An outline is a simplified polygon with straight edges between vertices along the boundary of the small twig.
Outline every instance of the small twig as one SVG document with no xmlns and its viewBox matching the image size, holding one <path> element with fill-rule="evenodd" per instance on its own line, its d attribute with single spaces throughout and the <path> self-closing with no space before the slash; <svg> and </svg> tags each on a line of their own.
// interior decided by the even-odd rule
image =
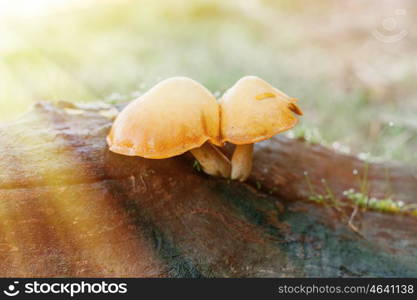
<svg viewBox="0 0 417 300">
<path fill-rule="evenodd" d="M 351 214 L 350 219 L 349 217 L 348 225 L 352 230 L 353 231 L 359 235 L 359 236 L 363 237 L 363 236 L 360 232 L 358 228 L 353 224 L 353 220 L 356 215 L 358 211 L 358 205 L 355 205 L 355 207 Z"/>
<path fill-rule="evenodd" d="M 148 189 L 147 186 L 147 185 L 143 177 L 143 175 L 140 175 L 140 178 L 144 188 L 144 193 L 146 193 Z"/>
<path fill-rule="evenodd" d="M 136 179 L 134 175 L 132 175 L 131 174 L 130 179 L 132 186 L 134 192 L 136 193 L 137 189 L 136 184 Z"/>
<path fill-rule="evenodd" d="M 305 170 L 304 174 L 308 187 L 310 191 L 311 195 L 315 195 L 316 193 L 313 187 L 309 178 L 308 172 L 306 171 Z"/>
</svg>

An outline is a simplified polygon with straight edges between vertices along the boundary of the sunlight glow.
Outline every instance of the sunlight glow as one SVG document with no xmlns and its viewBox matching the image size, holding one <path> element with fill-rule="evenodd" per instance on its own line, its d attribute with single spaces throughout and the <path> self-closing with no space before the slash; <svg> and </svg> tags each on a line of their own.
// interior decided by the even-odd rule
<svg viewBox="0 0 417 300">
<path fill-rule="evenodd" d="M 41 252 L 34 256 L 27 255 L 35 251 L 40 251 L 39 242 L 43 240 L 47 242 L 56 239 L 60 242 L 58 247 L 63 259 L 67 260 L 67 266 L 78 270 L 77 276 L 127 276 L 128 274 L 149 275 L 147 268 L 148 259 L 154 255 L 148 241 L 136 230 L 124 208 L 115 200 L 110 192 L 105 192 L 95 184 L 56 185 L 57 175 L 56 171 L 53 167 L 57 161 L 74 166 L 66 172 L 74 172 L 72 178 L 80 178 L 80 182 L 89 182 L 88 178 L 82 179 L 84 174 L 89 173 L 87 163 L 73 153 L 71 147 L 63 137 L 46 134 L 42 136 L 27 136 L 18 132 L 14 132 L 12 127 L 8 133 L 2 132 L 4 140 L 10 140 L 14 137 L 18 138 L 23 147 L 29 149 L 40 145 L 53 144 L 49 159 L 40 161 L 34 154 L 25 152 L 20 155 L 20 161 L 15 163 L 22 174 L 33 172 L 26 167 L 38 164 L 39 168 L 38 172 L 42 181 L 35 193 L 36 197 L 22 204 L 18 201 L 13 201 L 4 193 L 0 193 L 0 250 L 7 246 L 6 256 L 2 259 L 7 259 L 19 273 L 13 273 L 17 276 L 36 276 L 36 270 L 43 269 L 46 264 L 51 264 L 49 253 Z M 54 122 L 46 117 L 41 117 L 37 123 L 48 132 L 54 132 Z M 25 189 L 12 191 L 16 199 L 24 198 Z M 72 248 L 68 250 L 68 243 Z M 38 217 L 44 215 L 43 219 Z"/>
<path fill-rule="evenodd" d="M 81 1 L 55 0 L 12 0 L 14 1 L 6 0 L 0 0 L 0 20 L 4 21 L 13 18 L 23 18 L 34 17 L 44 15 L 49 13 L 57 9 L 65 7 L 69 5 L 69 3 L 79 2 Z"/>
<path fill-rule="evenodd" d="M 0 0 L 0 22 L 10 19 L 30 18 L 35 17 L 44 16 L 52 13 L 65 11 L 70 9 L 86 7 L 97 2 L 112 1 L 124 1 L 122 0 Z"/>
</svg>

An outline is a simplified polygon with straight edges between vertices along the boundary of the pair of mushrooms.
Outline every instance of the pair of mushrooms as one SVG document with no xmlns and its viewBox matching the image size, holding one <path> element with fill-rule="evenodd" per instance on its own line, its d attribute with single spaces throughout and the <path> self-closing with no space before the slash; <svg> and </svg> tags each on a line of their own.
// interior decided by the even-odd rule
<svg viewBox="0 0 417 300">
<path fill-rule="evenodd" d="M 126 106 L 116 119 L 107 138 L 107 141 L 111 151 L 120 154 L 155 159 L 162 159 L 180 155 L 189 150 L 193 155 L 207 174 L 244 181 L 250 174 L 252 166 L 253 143 L 268 139 L 274 135 L 290 129 L 296 125 L 298 120 L 293 113 L 302 115 L 302 111 L 296 104 L 296 99 L 289 97 L 260 78 L 253 76 L 246 76 L 239 80 L 233 87 L 226 91 L 219 102 L 206 88 L 194 80 L 184 77 L 175 77 L 160 82 L 146 93 Z M 227 141 L 236 145 L 231 161 L 217 148 L 223 146 Z"/>
</svg>

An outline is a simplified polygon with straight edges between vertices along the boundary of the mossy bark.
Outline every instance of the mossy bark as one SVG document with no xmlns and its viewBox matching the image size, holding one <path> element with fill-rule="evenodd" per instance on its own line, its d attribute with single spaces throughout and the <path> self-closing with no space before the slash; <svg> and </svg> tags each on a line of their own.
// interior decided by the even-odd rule
<svg viewBox="0 0 417 300">
<path fill-rule="evenodd" d="M 105 137 L 111 125 L 110 113 L 115 107 L 102 104 L 80 107 L 63 103 L 57 105 L 37 104 L 32 111 L 17 121 L 0 126 L 0 276 L 60 276 L 201 277 L 378 276 L 417 276 L 417 218 L 406 215 L 359 211 L 353 220 L 359 231 L 354 232 L 348 224 L 353 207 L 333 205 L 330 201 L 320 205 L 307 200 L 311 193 L 304 176 L 308 174 L 315 192 L 325 194 L 329 188 L 338 200 L 347 203 L 343 196 L 343 190 L 359 187 L 361 176 L 367 173 L 366 188 L 372 196 L 389 196 L 407 203 L 417 203 L 417 183 L 414 167 L 389 164 L 366 164 L 352 157 L 338 154 L 319 146 L 280 137 L 256 145 L 254 153 L 254 171 L 246 184 L 208 176 L 192 167 L 193 159 L 190 154 L 163 160 L 152 160 L 118 155 L 107 151 Z"/>
</svg>

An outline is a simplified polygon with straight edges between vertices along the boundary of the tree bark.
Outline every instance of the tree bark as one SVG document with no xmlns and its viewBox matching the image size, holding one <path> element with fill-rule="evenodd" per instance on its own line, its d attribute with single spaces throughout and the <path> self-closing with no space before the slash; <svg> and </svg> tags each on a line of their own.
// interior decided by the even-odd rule
<svg viewBox="0 0 417 300">
<path fill-rule="evenodd" d="M 105 140 L 116 107 L 105 104 L 76 106 L 68 103 L 52 104 L 38 103 L 33 110 L 16 122 L 0 125 L 0 276 L 31 277 L 35 276 L 180 277 L 281 277 L 304 276 L 417 276 L 417 218 L 409 215 L 380 213 L 368 210 L 360 210 L 352 216 L 354 208 L 344 197 L 343 191 L 362 186 L 374 197 L 389 197 L 410 204 L 417 203 L 416 167 L 391 163 L 367 164 L 353 157 L 336 153 L 318 145 L 310 145 L 302 141 L 278 137 L 256 145 L 254 153 L 254 169 L 247 183 L 211 177 L 193 168 L 193 159 L 190 153 L 169 159 L 155 160 L 123 156 L 109 152 Z M 308 200 L 312 193 L 305 176 L 306 173 L 316 194 L 325 194 L 331 191 L 335 199 L 348 205 L 338 207 L 331 203 L 317 204 Z"/>
</svg>

